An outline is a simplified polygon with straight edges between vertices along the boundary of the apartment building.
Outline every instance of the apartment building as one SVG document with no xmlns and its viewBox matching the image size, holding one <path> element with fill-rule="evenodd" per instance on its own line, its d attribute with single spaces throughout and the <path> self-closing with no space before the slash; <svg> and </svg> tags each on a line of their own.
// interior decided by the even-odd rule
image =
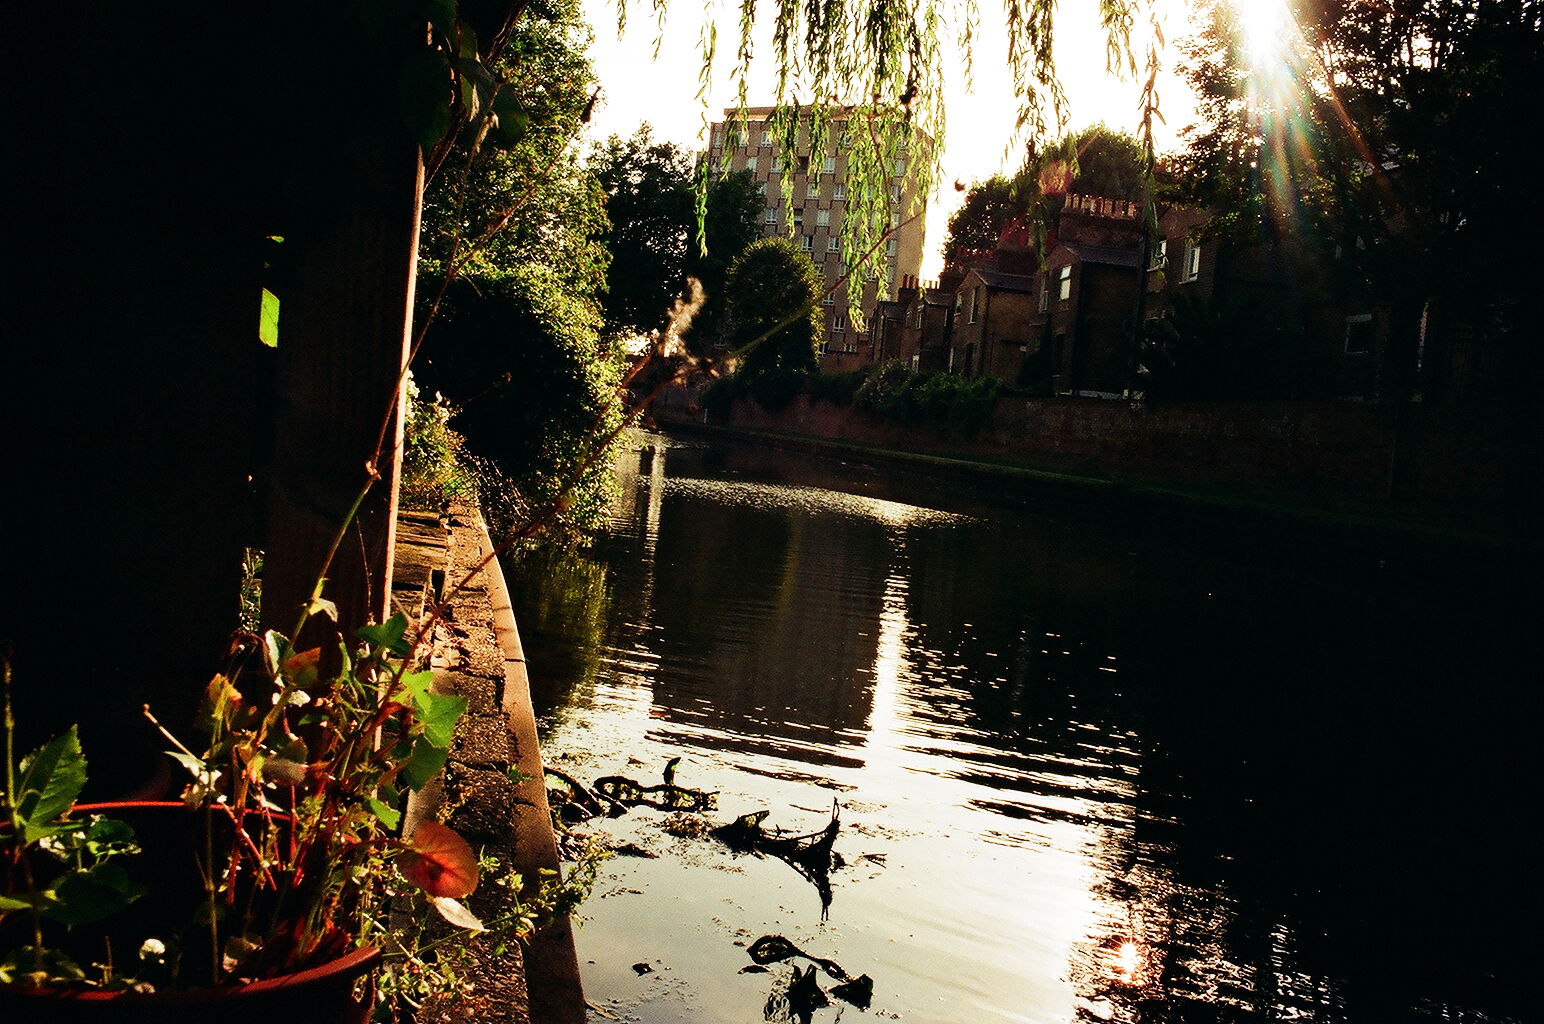
<svg viewBox="0 0 1544 1024">
<path fill-rule="evenodd" d="M 783 153 L 769 123 L 773 107 L 746 108 L 743 130 L 736 109 L 724 110 L 724 120 L 711 125 L 709 155 L 712 168 L 725 168 L 732 171 L 750 170 L 764 194 L 763 234 L 790 236 L 810 255 L 833 292 L 826 297 L 826 324 L 821 353 L 822 371 L 839 373 L 877 360 L 872 314 L 880 299 L 894 300 L 903 281 L 919 275 L 923 255 L 925 195 L 919 195 L 916 160 L 927 158 L 918 145 L 891 164 L 889 183 L 893 232 L 876 255 L 875 273 L 837 286 L 844 272 L 841 231 L 848 200 L 848 112 L 831 111 L 824 153 L 812 153 L 807 130 L 801 130 L 795 153 Z M 848 285 L 862 287 L 860 307 L 866 316 L 861 330 L 848 317 Z M 785 202 L 781 187 L 785 160 L 792 164 L 793 201 Z"/>
</svg>

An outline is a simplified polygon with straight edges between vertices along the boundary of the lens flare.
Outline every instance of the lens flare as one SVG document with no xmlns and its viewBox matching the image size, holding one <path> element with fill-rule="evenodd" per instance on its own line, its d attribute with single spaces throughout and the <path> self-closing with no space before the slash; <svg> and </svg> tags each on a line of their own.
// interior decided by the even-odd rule
<svg viewBox="0 0 1544 1024">
<path fill-rule="evenodd" d="M 1295 24 L 1284 0 L 1233 0 L 1233 13 L 1245 50 L 1255 71 L 1261 71 L 1279 62 L 1287 49 Z"/>
</svg>

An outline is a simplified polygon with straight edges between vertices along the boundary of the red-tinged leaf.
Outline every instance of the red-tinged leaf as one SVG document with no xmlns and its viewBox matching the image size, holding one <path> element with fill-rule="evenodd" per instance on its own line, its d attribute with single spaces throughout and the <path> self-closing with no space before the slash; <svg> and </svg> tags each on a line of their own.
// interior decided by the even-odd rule
<svg viewBox="0 0 1544 1024">
<path fill-rule="evenodd" d="M 282 662 L 282 676 L 303 691 L 313 687 L 317 680 L 320 655 L 320 647 L 293 654 Z"/>
<path fill-rule="evenodd" d="M 448 827 L 433 821 L 423 821 L 404 842 L 405 849 L 398 855 L 397 866 L 406 879 L 432 897 L 461 898 L 473 892 L 478 882 L 477 859 L 468 844 L 456 833 Z"/>
</svg>

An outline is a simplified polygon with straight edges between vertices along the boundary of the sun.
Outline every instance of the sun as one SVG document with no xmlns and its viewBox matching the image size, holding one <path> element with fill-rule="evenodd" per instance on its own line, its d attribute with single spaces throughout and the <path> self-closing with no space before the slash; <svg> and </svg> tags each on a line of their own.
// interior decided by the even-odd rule
<svg viewBox="0 0 1544 1024">
<path fill-rule="evenodd" d="M 1285 0 L 1231 0 L 1234 19 L 1246 53 L 1252 66 L 1259 71 L 1280 61 L 1288 48 L 1290 39 L 1295 31 L 1295 24 Z"/>
</svg>

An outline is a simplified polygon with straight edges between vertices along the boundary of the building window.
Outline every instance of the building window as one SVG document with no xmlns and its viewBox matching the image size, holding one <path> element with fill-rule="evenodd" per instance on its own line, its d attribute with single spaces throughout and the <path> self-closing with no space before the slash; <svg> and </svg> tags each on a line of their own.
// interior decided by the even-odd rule
<svg viewBox="0 0 1544 1024">
<path fill-rule="evenodd" d="M 807 185 L 806 194 L 807 200 L 819 200 L 821 193 L 819 182 L 811 182 Z"/>
<path fill-rule="evenodd" d="M 797 169 L 799 174 L 807 174 L 809 169 L 809 156 L 801 156 L 797 158 Z"/>
<path fill-rule="evenodd" d="M 724 139 L 724 132 L 720 129 L 714 129 L 711 135 L 711 145 L 716 148 L 722 146 Z"/>
<path fill-rule="evenodd" d="M 834 174 L 836 169 L 836 162 L 834 156 L 827 156 L 823 158 L 822 173 L 830 174 Z"/>
<path fill-rule="evenodd" d="M 901 177 L 905 175 L 906 171 L 906 161 L 903 159 L 898 159 L 891 162 L 891 172 L 893 177 Z"/>
<path fill-rule="evenodd" d="M 827 292 L 822 299 L 822 306 L 834 306 L 835 302 L 834 293 Z"/>
<path fill-rule="evenodd" d="M 801 235 L 800 242 L 801 249 L 806 252 L 811 252 L 813 249 L 813 236 L 809 235 Z"/>
<path fill-rule="evenodd" d="M 830 211 L 826 209 L 821 209 L 816 212 L 816 225 L 824 227 L 830 225 Z"/>
<path fill-rule="evenodd" d="M 780 154 L 772 157 L 771 161 L 770 168 L 773 173 L 781 173 L 784 169 L 784 161 Z"/>
<path fill-rule="evenodd" d="M 840 238 L 833 236 L 828 239 L 827 251 L 831 253 L 839 253 L 841 250 L 841 245 Z"/>
<path fill-rule="evenodd" d="M 847 190 L 844 183 L 838 183 L 833 186 L 833 190 L 832 199 L 838 201 L 845 201 L 847 197 Z"/>
<path fill-rule="evenodd" d="M 752 155 L 746 158 L 745 166 L 745 170 L 753 172 L 757 171 L 758 160 L 757 156 Z"/>
<path fill-rule="evenodd" d="M 899 202 L 901 198 L 901 188 L 898 184 L 891 187 L 891 199 L 895 202 Z"/>
<path fill-rule="evenodd" d="M 1167 239 L 1160 239 L 1155 250 L 1152 255 L 1150 270 L 1161 270 L 1167 265 Z"/>
<path fill-rule="evenodd" d="M 1071 286 L 1072 280 L 1072 268 L 1070 264 L 1062 267 L 1058 270 L 1058 300 L 1065 301 L 1070 299 Z"/>
<path fill-rule="evenodd" d="M 758 194 L 764 199 L 767 195 L 768 187 L 767 182 L 763 181 L 758 183 Z"/>
<path fill-rule="evenodd" d="M 1347 317 L 1345 323 L 1344 352 L 1348 355 L 1366 355 L 1372 351 L 1374 328 L 1371 314 L 1360 314 Z"/>
<path fill-rule="evenodd" d="M 837 133 L 836 142 L 839 149 L 846 149 L 850 147 L 851 141 L 851 136 L 849 131 L 844 129 Z"/>
<path fill-rule="evenodd" d="M 759 144 L 762 146 L 769 146 L 772 144 L 771 131 L 764 129 L 760 133 L 760 140 Z"/>
<path fill-rule="evenodd" d="M 1186 247 L 1185 254 L 1185 266 L 1182 281 L 1187 282 L 1195 281 L 1199 276 L 1201 257 L 1201 246 L 1197 244 L 1191 244 Z"/>
<path fill-rule="evenodd" d="M 764 222 L 767 224 L 776 224 L 778 219 L 776 208 L 770 207 L 765 209 L 764 214 Z"/>
<path fill-rule="evenodd" d="M 846 331 L 847 327 L 847 318 L 843 315 L 833 315 L 831 323 L 831 331 L 834 333 L 842 333 Z"/>
<path fill-rule="evenodd" d="M 793 212 L 792 222 L 795 229 L 801 228 L 803 225 L 803 208 L 796 208 Z"/>
<path fill-rule="evenodd" d="M 901 220 L 899 212 L 892 212 L 890 216 L 890 228 L 893 230 L 899 227 Z"/>
<path fill-rule="evenodd" d="M 887 256 L 892 258 L 897 255 L 897 240 L 893 237 L 888 239 L 886 245 L 886 252 Z"/>
</svg>

